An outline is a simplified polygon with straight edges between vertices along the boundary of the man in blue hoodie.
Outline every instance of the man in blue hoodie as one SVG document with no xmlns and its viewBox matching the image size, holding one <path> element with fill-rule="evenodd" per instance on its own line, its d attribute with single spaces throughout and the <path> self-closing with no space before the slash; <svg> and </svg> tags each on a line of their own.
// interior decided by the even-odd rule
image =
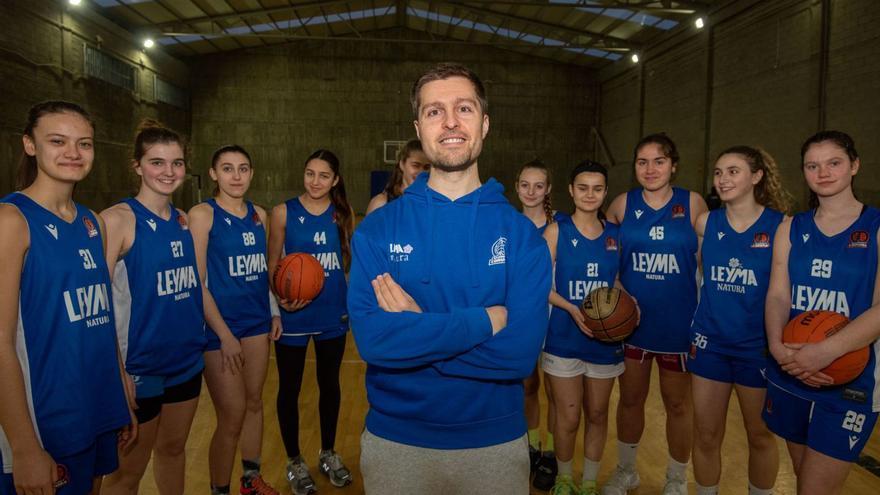
<svg viewBox="0 0 880 495">
<path fill-rule="evenodd" d="M 439 64 L 418 78 L 411 93 L 415 128 L 433 169 L 407 188 L 403 196 L 367 217 L 354 234 L 348 305 L 353 332 L 361 357 L 368 363 L 366 383 L 370 406 L 361 445 L 361 466 L 367 494 L 528 494 L 529 464 L 522 380 L 533 371 L 548 324 L 547 303 L 551 280 L 551 264 L 548 249 L 531 222 L 513 208 L 503 195 L 503 187 L 493 179 L 481 184 L 477 162 L 489 124 L 484 86 L 474 73 L 461 65 Z"/>
</svg>

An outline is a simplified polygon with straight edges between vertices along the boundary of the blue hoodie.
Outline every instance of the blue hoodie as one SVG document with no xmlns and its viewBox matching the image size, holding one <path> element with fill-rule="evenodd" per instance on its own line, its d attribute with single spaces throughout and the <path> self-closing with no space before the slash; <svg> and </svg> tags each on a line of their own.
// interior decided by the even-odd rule
<svg viewBox="0 0 880 495">
<path fill-rule="evenodd" d="M 548 248 L 532 223 L 509 204 L 499 183 L 492 179 L 470 194 L 453 201 L 427 187 L 427 174 L 421 174 L 399 199 L 374 212 L 363 221 L 354 234 L 348 305 L 353 333 L 362 358 L 368 363 L 366 384 L 370 406 L 365 425 L 375 435 L 399 443 L 437 449 L 479 448 L 514 440 L 526 433 L 522 381 L 534 368 L 548 325 L 547 303 L 551 280 L 551 263 Z M 370 281 L 387 271 L 418 304 L 423 312 L 388 313 L 379 307 Z M 493 337 L 491 322 L 484 308 L 501 304 L 508 310 L 508 325 Z"/>
</svg>

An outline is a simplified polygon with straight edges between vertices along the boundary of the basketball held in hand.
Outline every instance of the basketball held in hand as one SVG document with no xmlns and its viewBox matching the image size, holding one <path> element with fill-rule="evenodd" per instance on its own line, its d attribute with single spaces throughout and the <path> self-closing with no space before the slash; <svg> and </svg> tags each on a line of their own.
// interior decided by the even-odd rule
<svg viewBox="0 0 880 495">
<path fill-rule="evenodd" d="M 794 318 L 784 327 L 782 339 L 784 343 L 818 343 L 844 329 L 849 322 L 848 318 L 836 312 L 815 310 L 802 313 Z M 834 380 L 833 386 L 847 383 L 858 377 L 867 365 L 869 358 L 869 349 L 865 347 L 847 353 L 839 357 L 821 371 Z"/>
<path fill-rule="evenodd" d="M 283 258 L 278 264 L 273 274 L 273 285 L 279 298 L 287 300 L 314 300 L 322 289 L 325 277 L 323 268 L 316 258 L 306 253 L 292 253 Z"/>
<path fill-rule="evenodd" d="M 585 320 L 585 324 L 593 333 L 595 338 L 604 342 L 619 342 L 631 335 L 637 325 L 638 315 L 635 300 L 625 292 L 615 287 L 602 287 L 592 291 L 583 301 L 580 308 Z"/>
</svg>

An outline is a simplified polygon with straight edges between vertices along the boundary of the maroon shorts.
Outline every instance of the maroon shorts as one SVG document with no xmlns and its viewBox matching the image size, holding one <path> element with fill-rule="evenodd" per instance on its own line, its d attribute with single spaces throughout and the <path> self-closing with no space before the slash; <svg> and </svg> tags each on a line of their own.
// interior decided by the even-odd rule
<svg viewBox="0 0 880 495">
<path fill-rule="evenodd" d="M 684 373 L 688 372 L 687 371 L 686 363 L 687 359 L 687 353 L 661 353 L 650 351 L 631 345 L 625 343 L 625 350 L 624 354 L 625 358 L 635 360 L 642 362 L 656 358 L 657 363 L 659 367 L 669 371 Z"/>
</svg>

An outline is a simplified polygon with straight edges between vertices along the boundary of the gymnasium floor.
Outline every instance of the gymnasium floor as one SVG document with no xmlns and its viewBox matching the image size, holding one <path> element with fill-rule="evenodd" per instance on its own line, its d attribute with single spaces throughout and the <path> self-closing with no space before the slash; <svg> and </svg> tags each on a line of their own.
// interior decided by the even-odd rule
<svg viewBox="0 0 880 495">
<path fill-rule="evenodd" d="M 367 407 L 364 379 L 366 366 L 360 359 L 350 334 L 341 371 L 342 400 L 336 448 L 354 474 L 354 484 L 342 489 L 334 488 L 316 469 L 317 455 L 320 445 L 317 411 L 318 394 L 314 371 L 314 355 L 310 347 L 300 402 L 301 420 L 301 448 L 311 468 L 320 494 L 362 495 L 363 488 L 357 463 L 360 451 L 359 440 Z M 653 387 L 649 398 L 645 432 L 639 454 L 639 468 L 642 484 L 640 488 L 630 493 L 640 495 L 660 494 L 664 482 L 667 455 L 664 434 L 664 418 L 658 387 Z M 203 387 L 200 404 L 187 446 L 187 477 L 185 490 L 187 494 L 209 493 L 207 452 L 215 421 L 213 408 L 206 387 Z M 265 478 L 284 494 L 288 494 L 284 472 L 285 456 L 276 420 L 275 403 L 278 381 L 273 355 L 264 392 L 265 422 L 263 469 Z M 726 438 L 722 451 L 723 457 L 722 493 L 747 493 L 747 451 L 741 417 L 734 397 L 731 402 Z M 853 467 L 843 493 L 853 495 L 880 493 L 880 478 L 860 467 Z M 779 495 L 793 495 L 796 489 L 784 443 L 779 441 L 781 466 L 775 493 Z M 617 455 L 613 433 L 609 436 L 599 481 L 604 482 L 614 467 Z M 880 460 L 880 434 L 875 431 L 864 453 Z M 157 494 L 150 467 L 141 485 L 140 493 L 146 495 Z M 580 476 L 582 461 L 582 441 L 579 439 L 574 462 L 575 476 Z M 692 475 L 689 471 L 689 491 L 695 492 Z M 614 432 L 614 415 L 612 411 L 609 431 Z M 234 476 L 240 476 L 240 465 L 237 459 Z M 232 486 L 233 493 L 237 493 L 237 477 Z M 616 389 L 611 404 L 616 403 Z M 547 493 L 533 490 L 533 494 Z"/>
</svg>

